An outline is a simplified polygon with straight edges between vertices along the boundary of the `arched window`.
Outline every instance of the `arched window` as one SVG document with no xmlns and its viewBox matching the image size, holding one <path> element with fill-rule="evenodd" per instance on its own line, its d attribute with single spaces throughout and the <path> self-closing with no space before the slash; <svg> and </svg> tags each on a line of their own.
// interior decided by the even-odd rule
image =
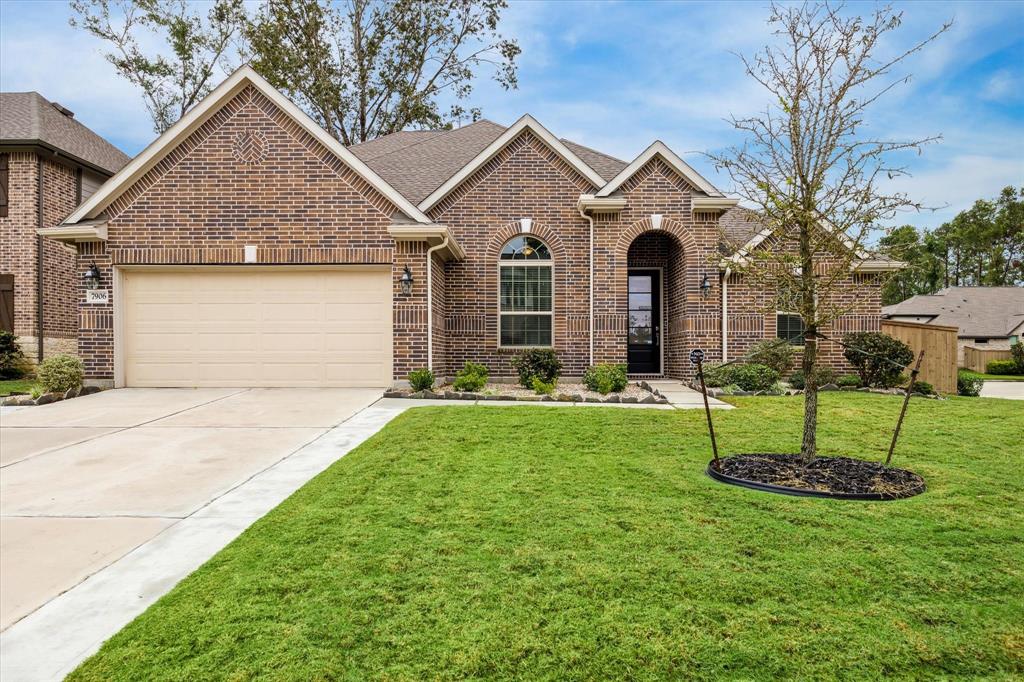
<svg viewBox="0 0 1024 682">
<path fill-rule="evenodd" d="M 552 260 L 549 248 L 540 240 L 531 236 L 521 235 L 507 242 L 501 251 L 499 263 L 499 346 L 504 347 L 548 347 L 552 345 L 552 331 L 553 325 Z"/>
</svg>

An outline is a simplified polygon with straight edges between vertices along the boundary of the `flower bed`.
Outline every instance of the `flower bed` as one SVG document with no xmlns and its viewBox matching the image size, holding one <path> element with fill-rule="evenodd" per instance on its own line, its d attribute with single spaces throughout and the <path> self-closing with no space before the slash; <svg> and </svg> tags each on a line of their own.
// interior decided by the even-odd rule
<svg viewBox="0 0 1024 682">
<path fill-rule="evenodd" d="M 0 406 L 28 406 L 43 405 L 58 401 L 91 394 L 96 393 L 103 389 L 93 386 L 86 386 L 84 387 L 70 389 L 64 392 L 53 392 L 45 393 L 34 398 L 28 394 L 13 394 L 0 400 Z"/>
<path fill-rule="evenodd" d="M 384 397 L 395 398 L 473 400 L 499 400 L 545 402 L 637 403 L 642 404 L 667 404 L 668 400 L 650 389 L 646 384 L 629 384 L 623 391 L 610 393 L 605 395 L 589 390 L 581 383 L 559 383 L 551 395 L 540 395 L 517 384 L 488 382 L 479 392 L 463 392 L 455 391 L 451 384 L 445 384 L 433 390 L 422 391 L 400 390 L 385 391 Z"/>
</svg>

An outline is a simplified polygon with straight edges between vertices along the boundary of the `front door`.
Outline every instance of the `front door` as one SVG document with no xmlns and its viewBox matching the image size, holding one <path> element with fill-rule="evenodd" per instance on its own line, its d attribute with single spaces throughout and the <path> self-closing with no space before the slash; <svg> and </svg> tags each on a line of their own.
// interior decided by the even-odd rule
<svg viewBox="0 0 1024 682">
<path fill-rule="evenodd" d="M 656 270 L 631 269 L 628 273 L 628 373 L 633 374 L 660 374 L 662 370 L 660 342 L 661 334 L 661 292 L 660 271 Z"/>
</svg>

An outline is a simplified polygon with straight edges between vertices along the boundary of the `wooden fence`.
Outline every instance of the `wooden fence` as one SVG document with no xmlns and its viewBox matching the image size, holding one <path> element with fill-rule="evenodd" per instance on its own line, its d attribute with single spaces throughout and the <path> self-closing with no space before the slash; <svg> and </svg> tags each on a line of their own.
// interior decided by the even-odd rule
<svg viewBox="0 0 1024 682">
<path fill-rule="evenodd" d="M 980 349 L 975 347 L 965 346 L 963 350 L 964 356 L 964 361 L 963 366 L 974 371 L 985 374 L 988 363 L 994 360 L 1008 360 L 1012 359 L 1012 354 L 1010 350 L 994 350 Z"/>
<path fill-rule="evenodd" d="M 957 327 L 889 320 L 881 320 L 881 331 L 906 343 L 914 351 L 915 357 L 923 349 L 925 354 L 918 380 L 930 383 L 938 393 L 955 394 L 957 390 Z"/>
</svg>

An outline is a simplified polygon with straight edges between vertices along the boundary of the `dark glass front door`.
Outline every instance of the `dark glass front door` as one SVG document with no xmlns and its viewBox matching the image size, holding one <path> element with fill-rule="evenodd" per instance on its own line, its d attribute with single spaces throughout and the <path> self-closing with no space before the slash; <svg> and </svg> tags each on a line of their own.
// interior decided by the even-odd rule
<svg viewBox="0 0 1024 682">
<path fill-rule="evenodd" d="M 660 345 L 661 329 L 660 272 L 656 270 L 629 270 L 628 278 L 628 373 L 633 374 L 659 374 L 661 370 L 661 358 Z"/>
</svg>

